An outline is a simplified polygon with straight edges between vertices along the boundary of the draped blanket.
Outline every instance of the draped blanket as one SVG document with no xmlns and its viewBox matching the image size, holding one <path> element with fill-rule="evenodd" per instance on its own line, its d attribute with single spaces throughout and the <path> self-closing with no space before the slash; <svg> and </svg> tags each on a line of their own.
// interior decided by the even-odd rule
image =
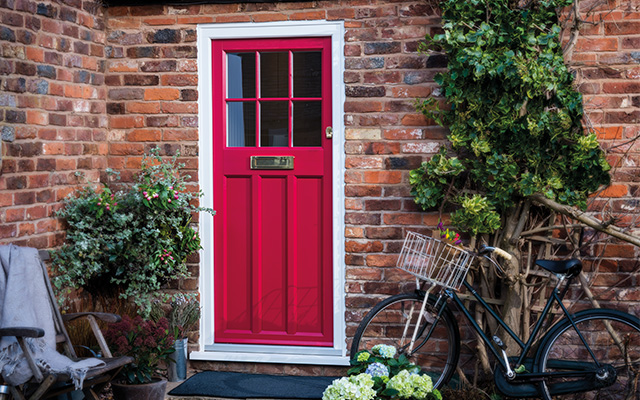
<svg viewBox="0 0 640 400">
<path fill-rule="evenodd" d="M 0 328 L 23 327 L 32 327 L 44 329 L 45 335 L 41 338 L 26 338 L 25 342 L 33 353 L 37 366 L 45 373 L 69 374 L 78 390 L 81 386 L 89 368 L 104 365 L 103 361 L 93 358 L 75 362 L 56 351 L 56 332 L 51 304 L 43 269 L 36 249 L 10 245 L 0 246 Z M 33 375 L 26 359 L 15 337 L 1 337 L 0 342 L 0 371 L 7 384 L 18 385 L 27 382 Z"/>
</svg>

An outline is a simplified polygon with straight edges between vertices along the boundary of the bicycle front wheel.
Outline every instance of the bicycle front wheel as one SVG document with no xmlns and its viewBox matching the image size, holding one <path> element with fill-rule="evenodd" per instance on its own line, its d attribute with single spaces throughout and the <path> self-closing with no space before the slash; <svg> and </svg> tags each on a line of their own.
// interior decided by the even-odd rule
<svg viewBox="0 0 640 400">
<path fill-rule="evenodd" d="M 552 328 L 543 340 L 537 360 L 541 372 L 576 374 L 572 377 L 546 377 L 541 384 L 542 394 L 545 400 L 640 400 L 640 391 L 638 379 L 640 375 L 640 320 L 628 314 L 614 310 L 602 309 L 590 309 L 575 314 L 574 321 L 577 328 L 600 365 L 599 370 L 596 363 L 570 322 L 566 318 Z M 594 371 L 588 373 L 580 374 L 586 371 Z"/>
<path fill-rule="evenodd" d="M 419 315 L 424 297 L 422 293 L 417 292 L 395 295 L 386 299 L 379 303 L 368 313 L 360 324 L 354 337 L 351 349 L 352 358 L 360 351 L 369 350 L 376 344 L 392 345 L 397 349 L 399 354 L 404 354 L 413 363 L 420 366 L 424 372 L 431 376 L 435 387 L 440 388 L 448 382 L 455 371 L 459 356 L 460 348 L 460 341 L 458 327 L 453 315 L 445 303 L 439 319 L 435 304 L 435 298 L 429 297 L 413 349 L 409 351 L 410 343 Z"/>
</svg>

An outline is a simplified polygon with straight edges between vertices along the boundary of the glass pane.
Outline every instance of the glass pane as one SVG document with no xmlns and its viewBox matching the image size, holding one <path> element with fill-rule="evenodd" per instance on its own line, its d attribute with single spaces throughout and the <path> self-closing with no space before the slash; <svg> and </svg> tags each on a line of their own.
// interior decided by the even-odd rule
<svg viewBox="0 0 640 400">
<path fill-rule="evenodd" d="M 227 53 L 227 78 L 228 98 L 255 98 L 256 75 L 255 66 L 255 53 Z"/>
<path fill-rule="evenodd" d="M 293 53 L 293 93 L 294 97 L 321 97 L 321 88 L 322 84 L 321 77 L 321 52 L 313 51 L 315 52 L 297 52 Z"/>
<path fill-rule="evenodd" d="M 256 114 L 256 107 L 255 102 L 227 102 L 228 114 L 227 124 L 228 128 L 228 138 L 227 142 L 228 147 L 249 147 L 256 146 L 256 132 L 255 128 Z"/>
<path fill-rule="evenodd" d="M 288 52 L 274 52 L 272 53 L 260 53 L 260 75 L 261 97 L 266 98 L 285 97 L 289 97 L 288 80 Z"/>
<path fill-rule="evenodd" d="M 298 101 L 293 103 L 293 145 L 298 147 L 321 146 L 322 131 L 321 118 L 321 101 Z"/>
<path fill-rule="evenodd" d="M 289 121 L 288 107 L 289 101 L 276 101 L 272 102 L 261 102 L 261 111 L 260 115 L 261 127 L 261 137 L 260 141 L 261 147 L 288 147 L 289 143 L 288 136 Z"/>
</svg>

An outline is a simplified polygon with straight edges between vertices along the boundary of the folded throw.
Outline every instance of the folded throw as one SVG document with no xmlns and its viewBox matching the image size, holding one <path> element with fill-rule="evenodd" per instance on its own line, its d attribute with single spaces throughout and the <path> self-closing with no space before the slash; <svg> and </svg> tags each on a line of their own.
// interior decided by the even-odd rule
<svg viewBox="0 0 640 400">
<path fill-rule="evenodd" d="M 3 244 L 0 249 L 0 328 L 21 327 L 32 327 L 44 329 L 45 335 L 41 338 L 26 338 L 25 342 L 34 354 L 37 366 L 45 373 L 62 373 L 70 375 L 77 390 L 80 388 L 89 368 L 106 365 L 103 361 L 93 358 L 75 362 L 56 351 L 56 333 L 52 308 L 41 262 L 36 249 Z M 33 375 L 25 357 L 15 337 L 1 337 L 0 342 L 0 371 L 5 381 L 12 385 L 18 385 L 27 382 Z"/>
</svg>

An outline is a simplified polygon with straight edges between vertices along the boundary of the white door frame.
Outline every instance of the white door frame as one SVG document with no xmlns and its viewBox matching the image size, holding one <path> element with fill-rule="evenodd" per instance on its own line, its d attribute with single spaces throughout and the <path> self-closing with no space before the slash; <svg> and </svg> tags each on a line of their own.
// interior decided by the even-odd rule
<svg viewBox="0 0 640 400">
<path fill-rule="evenodd" d="M 328 365 L 348 365 L 345 338 L 345 277 L 344 258 L 345 254 L 344 219 L 345 212 L 344 193 L 345 156 L 344 151 L 344 111 L 345 87 L 343 78 L 344 70 L 344 23 L 340 21 L 283 21 L 281 22 L 254 23 L 208 24 L 198 25 L 197 30 L 199 113 L 199 182 L 204 195 L 200 202 L 203 207 L 213 208 L 213 150 L 212 134 L 213 130 L 212 95 L 211 41 L 218 39 L 246 39 L 300 37 L 331 37 L 332 77 L 332 119 L 334 135 L 332 140 L 333 172 L 333 217 L 333 293 L 334 347 L 328 348 L 297 346 L 279 346 L 216 344 L 214 340 L 214 288 L 213 281 L 214 249 L 212 245 L 215 241 L 212 216 L 206 212 L 200 214 L 200 225 L 203 248 L 200 254 L 200 291 L 202 310 L 200 325 L 200 351 L 190 353 L 190 358 L 195 360 L 265 362 Z"/>
</svg>

